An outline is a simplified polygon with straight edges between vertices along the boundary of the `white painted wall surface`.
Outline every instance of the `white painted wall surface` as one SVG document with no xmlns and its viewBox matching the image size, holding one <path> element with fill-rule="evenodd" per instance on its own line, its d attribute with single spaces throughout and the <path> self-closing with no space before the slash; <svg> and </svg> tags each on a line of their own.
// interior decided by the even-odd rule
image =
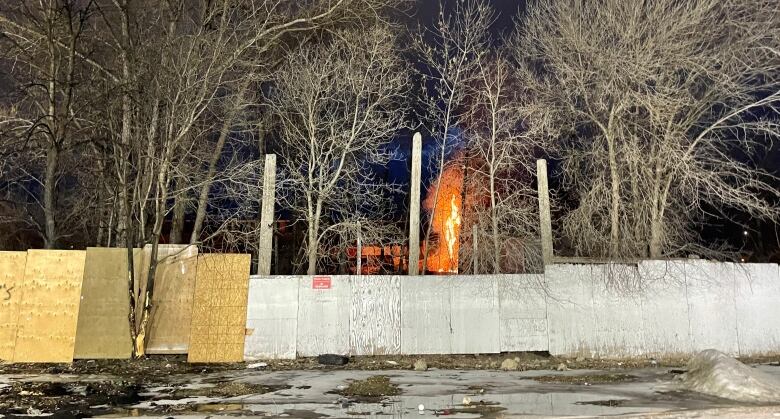
<svg viewBox="0 0 780 419">
<path fill-rule="evenodd" d="M 251 276 L 249 283 L 247 315 L 247 333 L 245 337 L 244 356 L 246 360 L 267 359 L 295 359 L 297 348 L 296 342 L 298 318 L 298 305 L 299 277 L 285 276 L 263 277 Z"/>
<path fill-rule="evenodd" d="M 299 356 L 315 356 L 321 354 L 337 354 L 346 355 L 350 353 L 350 308 L 352 299 L 351 292 L 351 282 L 349 276 L 331 276 L 331 289 L 313 289 L 313 277 L 300 277 L 298 296 L 299 300 L 297 334 L 297 352 Z"/>
<path fill-rule="evenodd" d="M 684 355 L 711 348 L 742 355 L 780 354 L 780 271 L 777 264 L 736 264 L 682 260 L 674 261 L 643 261 L 635 265 L 607 264 L 558 264 L 548 266 L 545 275 L 417 276 L 333 276 L 331 290 L 312 289 L 312 277 L 251 277 L 245 354 L 248 359 L 318 355 L 324 353 L 364 355 L 478 353 L 548 350 L 552 355 L 603 357 L 652 357 Z"/>
</svg>

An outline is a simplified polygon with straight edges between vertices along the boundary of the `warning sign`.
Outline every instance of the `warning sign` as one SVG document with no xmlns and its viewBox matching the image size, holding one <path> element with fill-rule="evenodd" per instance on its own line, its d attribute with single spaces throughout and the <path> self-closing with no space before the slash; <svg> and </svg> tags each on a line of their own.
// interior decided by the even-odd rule
<svg viewBox="0 0 780 419">
<path fill-rule="evenodd" d="M 315 289 L 331 289 L 331 277 L 329 276 L 315 276 L 313 277 L 312 288 Z"/>
</svg>

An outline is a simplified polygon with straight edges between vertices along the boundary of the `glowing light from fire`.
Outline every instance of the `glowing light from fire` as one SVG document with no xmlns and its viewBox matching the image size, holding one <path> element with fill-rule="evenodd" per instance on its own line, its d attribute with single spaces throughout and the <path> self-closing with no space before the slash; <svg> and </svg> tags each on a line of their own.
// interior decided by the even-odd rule
<svg viewBox="0 0 780 419">
<path fill-rule="evenodd" d="M 458 256 L 460 240 L 461 215 L 463 175 L 460 165 L 451 165 L 444 170 L 441 176 L 438 197 L 436 193 L 436 182 L 429 190 L 423 205 L 429 212 L 433 210 L 432 223 L 432 230 L 438 243 L 432 243 L 426 263 L 428 272 L 457 273 L 458 269 Z M 437 202 L 434 211 L 434 198 Z"/>
</svg>

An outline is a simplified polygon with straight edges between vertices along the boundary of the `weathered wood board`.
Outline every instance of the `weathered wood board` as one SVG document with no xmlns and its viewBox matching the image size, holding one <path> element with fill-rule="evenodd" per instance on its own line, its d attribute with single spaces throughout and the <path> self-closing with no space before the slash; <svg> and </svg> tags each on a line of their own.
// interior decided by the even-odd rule
<svg viewBox="0 0 780 419">
<path fill-rule="evenodd" d="M 406 354 L 451 354 L 451 336 L 452 332 L 451 313 L 451 290 L 450 281 L 447 277 L 439 276 L 410 276 L 403 279 L 401 286 L 401 353 Z"/>
<path fill-rule="evenodd" d="M 500 352 L 539 351 L 546 351 L 548 346 L 546 296 L 543 286 L 544 276 L 540 274 L 527 274 L 523 275 L 502 275 L 497 278 L 498 282 L 500 313 Z"/>
<path fill-rule="evenodd" d="M 269 277 L 251 276 L 249 283 L 249 291 L 244 356 L 245 360 L 270 359 L 295 359 L 297 350 L 298 297 L 300 277 L 292 276 L 288 277 L 280 276 Z"/>
<path fill-rule="evenodd" d="M 0 360 L 8 362 L 13 359 L 16 341 L 19 310 L 23 285 L 27 252 L 9 252 L 1 251 L 0 256 Z"/>
<path fill-rule="evenodd" d="M 188 362 L 239 362 L 243 360 L 245 332 L 247 316 L 247 297 L 251 255 L 247 254 L 206 254 L 198 256 L 198 263 L 192 313 L 192 322 L 188 356 Z"/>
<path fill-rule="evenodd" d="M 116 248 L 87 248 L 86 258 L 74 352 L 74 359 L 126 359 L 132 357 L 132 344 L 130 334 L 129 313 L 130 307 L 128 275 L 128 255 L 126 249 Z"/>
<path fill-rule="evenodd" d="M 340 354 L 345 355 L 349 353 L 350 335 L 349 328 L 351 297 L 351 285 L 349 276 L 331 276 L 330 288 L 324 289 L 316 289 L 312 278 L 301 280 L 299 284 L 299 306 L 297 342 L 297 351 L 299 356 L 314 356 L 322 354 Z"/>
<path fill-rule="evenodd" d="M 73 357 L 82 281 L 86 256 L 86 251 L 28 250 L 24 283 L 19 313 L 19 322 L 14 357 L 14 362 L 41 362 L 64 363 L 72 362 Z"/>
<path fill-rule="evenodd" d="M 500 311 L 496 276 L 484 275 L 473 275 L 471 276 L 453 276 L 447 277 L 451 291 L 451 351 L 455 354 L 486 353 L 500 353 Z"/>
<path fill-rule="evenodd" d="M 197 268 L 197 247 L 172 245 L 166 246 L 160 245 L 158 252 L 158 264 L 155 275 L 155 280 L 146 345 L 146 353 L 153 354 L 186 354 L 189 346 L 192 314 L 192 306 Z"/>
<path fill-rule="evenodd" d="M 399 354 L 401 347 L 401 312 L 400 297 L 401 291 L 399 278 L 395 276 L 351 276 L 352 292 L 350 314 L 350 352 L 354 355 L 376 355 Z"/>
</svg>

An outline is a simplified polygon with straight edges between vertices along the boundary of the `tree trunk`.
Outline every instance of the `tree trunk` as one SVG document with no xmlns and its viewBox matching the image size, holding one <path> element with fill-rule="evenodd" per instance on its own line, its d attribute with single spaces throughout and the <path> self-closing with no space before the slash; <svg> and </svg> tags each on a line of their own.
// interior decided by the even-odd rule
<svg viewBox="0 0 780 419">
<path fill-rule="evenodd" d="M 221 127 L 220 132 L 216 146 L 213 151 L 210 159 L 206 177 L 200 192 L 197 205 L 196 216 L 192 233 L 190 239 L 190 244 L 196 244 L 199 238 L 206 213 L 208 198 L 217 170 L 217 166 L 232 126 L 239 112 L 243 98 L 248 88 L 249 82 L 249 76 L 241 84 L 238 93 L 238 100 L 230 109 Z"/>
<path fill-rule="evenodd" d="M 618 173 L 616 152 L 613 135 L 607 135 L 610 171 L 611 189 L 611 201 L 610 224 L 610 243 L 609 256 L 614 257 L 618 256 L 620 235 L 619 229 L 620 211 L 620 181 Z"/>
<path fill-rule="evenodd" d="M 44 246 L 47 250 L 55 248 L 57 238 L 55 216 L 56 172 L 57 174 L 59 159 L 59 151 L 56 144 L 51 144 L 47 151 L 47 155 L 44 182 L 44 211 L 45 223 Z"/>
<path fill-rule="evenodd" d="M 183 232 L 185 219 L 185 211 L 188 198 L 185 191 L 181 191 L 175 198 L 173 213 L 173 218 L 171 227 L 170 240 L 170 244 L 181 244 L 183 241 Z"/>
<path fill-rule="evenodd" d="M 495 189 L 495 176 L 492 172 L 490 176 L 491 222 L 493 247 L 493 274 L 500 274 L 500 244 L 497 212 L 496 208 Z"/>
<path fill-rule="evenodd" d="M 321 202 L 317 201 L 316 210 L 313 220 L 309 220 L 308 227 L 308 246 L 307 250 L 308 254 L 308 262 L 307 275 L 316 275 L 318 249 L 319 245 L 318 239 L 319 229 L 319 218 L 321 214 L 322 206 Z"/>
</svg>

